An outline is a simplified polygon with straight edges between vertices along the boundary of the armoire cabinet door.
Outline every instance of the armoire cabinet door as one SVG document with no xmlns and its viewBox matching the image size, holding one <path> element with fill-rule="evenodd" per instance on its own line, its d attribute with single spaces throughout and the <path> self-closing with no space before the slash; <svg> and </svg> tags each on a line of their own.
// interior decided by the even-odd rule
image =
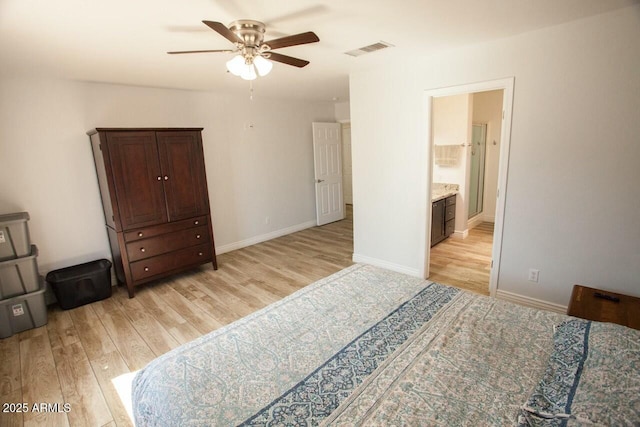
<svg viewBox="0 0 640 427">
<path fill-rule="evenodd" d="M 167 215 L 165 199 L 163 188 L 163 179 L 158 159 L 158 152 L 155 131 L 147 132 L 108 132 L 107 137 L 115 186 L 117 194 L 119 216 L 121 225 L 123 230 L 162 223 L 167 221 Z"/>
<path fill-rule="evenodd" d="M 207 188 L 202 145 L 200 132 L 170 131 L 161 131 L 156 133 L 157 137 L 160 162 L 161 167 L 169 221 L 175 221 L 209 213 Z"/>
</svg>

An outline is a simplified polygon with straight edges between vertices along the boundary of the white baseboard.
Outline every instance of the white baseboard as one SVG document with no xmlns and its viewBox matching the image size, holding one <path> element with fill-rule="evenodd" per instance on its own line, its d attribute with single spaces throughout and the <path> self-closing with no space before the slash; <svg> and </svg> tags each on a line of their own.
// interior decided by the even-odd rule
<svg viewBox="0 0 640 427">
<path fill-rule="evenodd" d="M 469 229 L 472 229 L 484 222 L 496 223 L 495 222 L 495 216 L 485 214 L 481 213 L 469 219 L 467 225 Z"/>
<path fill-rule="evenodd" d="M 299 231 L 316 226 L 316 220 L 310 221 L 274 231 L 237 242 L 224 245 L 216 248 L 216 253 L 217 255 L 250 246 Z"/>
<path fill-rule="evenodd" d="M 484 214 L 482 220 L 483 218 L 483 222 L 486 222 L 495 223 L 495 215 L 492 215 Z"/>
<path fill-rule="evenodd" d="M 469 233 L 469 229 L 466 229 L 462 231 L 454 231 L 454 232 L 451 236 L 451 237 L 464 239 L 464 238 L 468 237 Z"/>
<path fill-rule="evenodd" d="M 483 222 L 484 222 L 484 218 L 483 218 L 482 214 L 480 214 L 468 220 L 467 225 L 467 229 L 470 230 L 474 228 Z"/>
<path fill-rule="evenodd" d="M 352 258 L 353 262 L 358 263 L 362 263 L 371 265 L 382 268 L 401 273 L 416 277 L 422 277 L 422 274 L 416 269 L 408 268 L 408 267 L 382 260 L 362 255 L 354 253 Z"/>
<path fill-rule="evenodd" d="M 537 299 L 520 295 L 502 290 L 496 290 L 496 298 L 532 308 L 540 309 L 554 312 L 562 314 L 566 314 L 567 310 L 567 306 L 565 306 Z"/>
</svg>

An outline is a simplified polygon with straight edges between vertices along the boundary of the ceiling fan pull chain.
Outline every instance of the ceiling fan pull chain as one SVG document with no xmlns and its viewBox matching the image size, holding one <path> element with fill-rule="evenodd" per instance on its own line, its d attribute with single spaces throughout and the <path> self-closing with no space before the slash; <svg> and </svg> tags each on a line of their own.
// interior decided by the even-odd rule
<svg viewBox="0 0 640 427">
<path fill-rule="evenodd" d="M 253 101 L 253 83 L 250 79 L 249 83 L 250 85 L 250 101 Z"/>
</svg>

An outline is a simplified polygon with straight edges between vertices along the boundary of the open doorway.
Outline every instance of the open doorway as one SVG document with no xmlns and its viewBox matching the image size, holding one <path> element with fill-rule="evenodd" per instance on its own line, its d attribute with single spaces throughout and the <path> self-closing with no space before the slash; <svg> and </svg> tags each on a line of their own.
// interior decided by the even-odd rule
<svg viewBox="0 0 640 427">
<path fill-rule="evenodd" d="M 465 288 L 487 294 L 495 295 L 499 267 L 504 211 L 504 197 L 500 197 L 500 189 L 505 189 L 509 147 L 512 104 L 513 78 L 427 91 L 426 96 L 428 118 L 428 137 L 431 150 L 431 163 L 428 186 L 432 209 L 428 213 L 428 225 L 432 232 L 427 236 L 425 268 L 425 276 L 432 280 Z M 446 234 L 440 243 L 432 248 L 434 229 L 439 226 L 440 214 L 435 212 L 437 199 L 444 197 L 447 202 L 439 202 L 444 208 L 442 229 Z M 464 287 L 464 281 L 474 285 Z M 447 266 L 451 266 L 451 271 L 446 271 Z"/>
<path fill-rule="evenodd" d="M 502 127 L 502 102 L 504 90 L 495 90 L 434 98 L 432 111 L 434 151 L 432 162 L 432 229 L 430 265 L 430 280 L 488 295 L 494 226 L 500 138 L 500 131 Z M 446 199 L 445 213 L 447 217 L 442 220 L 438 218 L 439 206 L 443 204 L 442 198 L 451 193 Z M 443 220 L 447 220 L 444 227 L 445 233 L 434 240 L 434 235 Z M 448 188 L 452 191 L 443 193 L 442 188 Z"/>
</svg>

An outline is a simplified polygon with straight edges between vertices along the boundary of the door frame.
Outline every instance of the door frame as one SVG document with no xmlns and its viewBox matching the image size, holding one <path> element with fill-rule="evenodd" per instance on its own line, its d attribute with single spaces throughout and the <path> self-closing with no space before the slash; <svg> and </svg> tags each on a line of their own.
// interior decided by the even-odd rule
<svg viewBox="0 0 640 427">
<path fill-rule="evenodd" d="M 424 198 L 427 203 L 425 226 L 426 232 L 422 243 L 424 244 L 423 277 L 429 278 L 431 213 L 431 190 L 433 178 L 432 161 L 434 141 L 433 134 L 433 99 L 439 97 L 465 94 L 495 90 L 503 90 L 503 116 L 501 130 L 501 144 L 499 158 L 497 200 L 492 249 L 492 264 L 490 272 L 489 291 L 491 296 L 495 296 L 498 288 L 498 282 L 500 267 L 507 188 L 508 169 L 513 109 L 514 77 L 433 89 L 425 90 L 423 104 L 426 114 L 426 132 L 428 172 L 427 176 L 427 193 Z"/>
<path fill-rule="evenodd" d="M 342 160 L 343 180 L 342 178 L 343 186 L 342 184 L 343 201 L 345 205 L 349 204 L 353 206 L 353 192 L 352 155 L 350 160 L 349 173 L 351 176 L 351 188 L 350 186 L 351 203 L 347 203 L 345 196 L 344 198 L 345 192 L 345 142 L 344 138 L 345 134 L 345 129 L 348 128 L 349 138 L 351 135 L 351 120 L 339 120 L 338 123 L 340 124 L 341 128 Z M 352 146 L 351 139 L 349 145 Z M 345 218 L 346 216 L 346 207 L 345 208 Z M 352 147 L 350 147 L 351 152 L 352 154 Z"/>
</svg>

